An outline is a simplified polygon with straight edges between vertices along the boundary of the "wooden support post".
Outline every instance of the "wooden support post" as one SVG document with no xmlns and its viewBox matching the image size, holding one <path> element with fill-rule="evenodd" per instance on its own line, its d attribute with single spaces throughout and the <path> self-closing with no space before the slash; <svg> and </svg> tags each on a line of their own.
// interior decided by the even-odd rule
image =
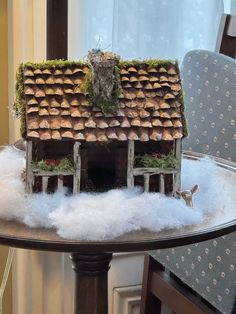
<svg viewBox="0 0 236 314">
<path fill-rule="evenodd" d="M 110 266 L 110 262 L 113 254 L 107 253 L 102 253 L 90 252 L 88 253 L 72 253 L 71 258 L 76 276 L 75 277 L 75 314 L 108 314 L 108 303 L 107 305 L 108 289 L 107 285 L 108 283 L 108 273 Z"/>
<path fill-rule="evenodd" d="M 75 194 L 79 192 L 80 191 L 81 173 L 81 164 L 80 147 L 81 143 L 76 141 L 73 148 L 73 153 L 75 168 L 75 173 L 73 177 L 73 194 Z"/>
<path fill-rule="evenodd" d="M 26 192 L 28 193 L 32 193 L 33 191 L 34 176 L 32 170 L 32 141 L 28 141 L 27 143 L 26 152 L 27 157 L 26 160 Z"/>
<path fill-rule="evenodd" d="M 58 176 L 57 188 L 59 189 L 63 187 L 63 176 L 61 175 Z"/>
<path fill-rule="evenodd" d="M 127 187 L 130 188 L 134 187 L 134 177 L 133 173 L 134 161 L 134 142 L 133 140 L 129 140 L 128 143 L 128 149 L 127 172 Z"/>
<path fill-rule="evenodd" d="M 48 183 L 48 179 L 50 179 L 46 176 L 43 176 L 42 179 L 42 191 L 43 193 L 47 193 Z"/>
<path fill-rule="evenodd" d="M 179 171 L 173 175 L 174 184 L 173 185 L 173 195 L 176 195 L 176 191 L 181 190 L 180 177 L 181 176 Z"/>
<path fill-rule="evenodd" d="M 150 176 L 149 174 L 145 174 L 144 177 L 144 190 L 145 192 L 149 192 L 149 188 Z"/>
<path fill-rule="evenodd" d="M 159 179 L 159 192 L 164 194 L 165 192 L 165 179 L 164 174 L 160 174 Z"/>
<path fill-rule="evenodd" d="M 179 139 L 175 141 L 175 156 L 177 160 L 177 167 L 178 171 L 174 174 L 173 178 L 174 182 L 173 187 L 173 194 L 175 195 L 177 190 L 181 190 L 181 157 L 182 157 L 181 153 L 182 147 L 182 143 L 181 139 Z"/>
</svg>

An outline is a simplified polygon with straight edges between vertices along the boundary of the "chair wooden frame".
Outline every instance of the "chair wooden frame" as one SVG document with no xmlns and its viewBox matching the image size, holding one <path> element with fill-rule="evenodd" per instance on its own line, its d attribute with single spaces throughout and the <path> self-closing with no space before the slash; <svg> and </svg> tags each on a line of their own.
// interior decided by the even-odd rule
<svg viewBox="0 0 236 314">
<path fill-rule="evenodd" d="M 172 278 L 165 272 L 165 268 L 148 254 L 145 254 L 143 280 L 141 303 L 141 307 L 140 314 L 161 314 L 161 309 L 162 303 L 172 310 L 174 314 L 215 314 L 219 311 L 215 311 L 210 308 L 202 301 L 200 296 L 192 293 L 177 281 L 173 278 Z"/>
<path fill-rule="evenodd" d="M 222 14 L 222 16 L 219 28 L 217 41 L 216 42 L 215 51 L 223 54 L 233 58 L 236 58 L 236 16 L 234 16 L 226 14 Z"/>
</svg>

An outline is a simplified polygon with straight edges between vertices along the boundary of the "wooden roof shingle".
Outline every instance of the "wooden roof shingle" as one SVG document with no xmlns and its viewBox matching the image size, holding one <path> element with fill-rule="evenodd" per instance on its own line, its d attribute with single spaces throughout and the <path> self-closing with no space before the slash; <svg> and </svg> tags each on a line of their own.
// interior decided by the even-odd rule
<svg viewBox="0 0 236 314">
<path fill-rule="evenodd" d="M 168 62 L 164 64 L 153 66 L 140 61 L 140 63 L 119 65 L 120 82 L 122 88 L 116 113 L 105 113 L 90 103 L 89 96 L 82 91 L 81 86 L 89 69 L 89 65 L 73 64 L 62 67 L 40 68 L 26 65 L 23 69 L 24 96 L 26 120 L 26 138 L 33 140 L 74 140 L 97 141 L 102 142 L 112 139 L 123 141 L 128 139 L 144 141 L 154 140 L 154 141 L 179 139 L 185 135 L 185 122 L 183 113 L 182 90 L 178 67 L 176 63 Z"/>
</svg>

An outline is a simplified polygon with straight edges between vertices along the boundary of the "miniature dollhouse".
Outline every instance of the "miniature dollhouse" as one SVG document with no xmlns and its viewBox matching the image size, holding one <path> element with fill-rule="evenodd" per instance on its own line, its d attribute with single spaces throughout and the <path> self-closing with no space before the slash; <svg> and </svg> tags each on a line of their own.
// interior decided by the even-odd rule
<svg viewBox="0 0 236 314">
<path fill-rule="evenodd" d="M 180 187 L 181 147 L 181 142 L 186 133 L 186 129 L 183 108 L 182 91 L 178 67 L 176 62 L 160 60 L 130 61 L 123 61 L 115 54 L 98 51 L 89 53 L 87 62 L 51 61 L 40 63 L 26 63 L 19 67 L 17 78 L 17 95 L 16 108 L 21 115 L 22 123 L 22 133 L 27 142 L 26 189 L 28 193 L 37 192 L 53 192 L 59 187 L 66 186 L 74 193 L 81 191 L 102 191 L 117 187 L 132 187 L 136 185 L 142 185 L 145 191 L 156 191 L 173 195 Z"/>
</svg>

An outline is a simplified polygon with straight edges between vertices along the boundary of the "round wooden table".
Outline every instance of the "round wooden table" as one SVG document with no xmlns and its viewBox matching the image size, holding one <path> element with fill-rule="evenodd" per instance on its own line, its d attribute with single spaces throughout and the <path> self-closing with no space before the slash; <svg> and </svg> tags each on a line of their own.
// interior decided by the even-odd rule
<svg viewBox="0 0 236 314">
<path fill-rule="evenodd" d="M 236 231 L 236 218 L 220 224 L 212 219 L 207 220 L 202 224 L 187 227 L 179 229 L 173 229 L 163 230 L 159 232 L 153 232 L 146 230 L 142 230 L 128 233 L 114 239 L 105 241 L 74 241 L 64 239 L 57 235 L 54 230 L 44 229 L 32 229 L 23 224 L 13 221 L 0 220 L 0 244 L 19 248 L 50 251 L 67 252 L 71 252 L 71 258 L 72 266 L 76 274 L 75 309 L 76 314 L 107 314 L 107 276 L 111 259 L 114 252 L 125 252 L 140 251 L 167 248 L 185 245 L 203 241 L 211 239 Z M 218 166 L 227 171 L 235 172 L 236 177 L 236 165 L 233 163 L 216 159 Z M 197 159 L 202 156 L 199 154 L 188 154 L 185 158 Z"/>
</svg>

